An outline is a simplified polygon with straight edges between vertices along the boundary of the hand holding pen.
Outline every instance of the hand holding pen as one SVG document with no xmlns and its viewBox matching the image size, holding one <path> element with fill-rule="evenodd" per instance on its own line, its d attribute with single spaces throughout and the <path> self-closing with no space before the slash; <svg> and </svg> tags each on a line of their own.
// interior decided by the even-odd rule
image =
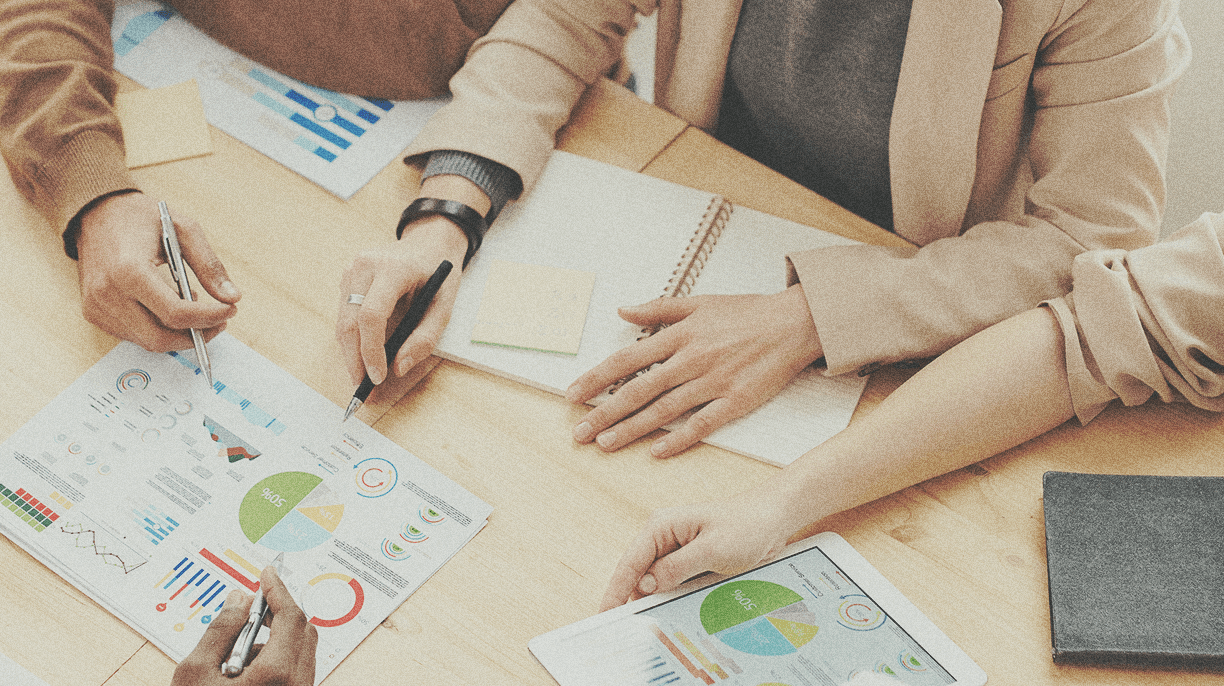
<svg viewBox="0 0 1224 686">
<path fill-rule="evenodd" d="M 195 302 L 177 234 L 177 230 L 170 216 L 167 204 L 161 200 L 158 205 L 161 222 L 163 247 L 173 280 L 178 288 L 181 299 L 191 302 Z M 197 359 L 197 363 L 208 385 L 212 386 L 211 366 L 204 339 L 200 331 L 194 327 L 189 329 Z"/>
<path fill-rule="evenodd" d="M 271 615 L 269 639 L 264 646 L 254 646 L 240 675 L 232 677 L 223 675 L 219 666 L 228 659 L 239 635 L 247 624 L 254 599 L 234 590 L 227 598 L 221 613 L 213 620 L 193 652 L 179 664 L 175 671 L 171 686 L 314 686 L 317 631 L 296 604 L 274 568 L 270 566 L 261 574 L 260 587 Z"/>
<path fill-rule="evenodd" d="M 408 310 L 384 346 L 384 351 L 388 367 L 392 363 L 401 347 L 419 324 L 440 290 L 453 268 L 452 262 L 444 259 L 427 282 L 414 294 Z M 366 400 L 376 384 L 367 372 L 347 408 L 342 421 L 348 420 Z M 360 302 L 350 298 L 350 302 L 360 305 Z"/>
<path fill-rule="evenodd" d="M 83 315 L 86 319 L 108 333 L 156 352 L 189 348 L 194 346 L 187 329 L 198 329 L 206 341 L 223 329 L 226 321 L 236 313 L 236 304 L 241 296 L 230 280 L 223 265 L 211 248 L 199 224 L 177 212 L 172 215 L 181 249 L 182 258 L 212 299 L 183 300 L 173 284 L 166 283 L 164 265 L 166 261 L 162 236 L 162 224 L 157 201 L 137 191 L 101 198 L 85 208 L 79 216 L 80 235 L 68 246 L 77 250 Z"/>
</svg>

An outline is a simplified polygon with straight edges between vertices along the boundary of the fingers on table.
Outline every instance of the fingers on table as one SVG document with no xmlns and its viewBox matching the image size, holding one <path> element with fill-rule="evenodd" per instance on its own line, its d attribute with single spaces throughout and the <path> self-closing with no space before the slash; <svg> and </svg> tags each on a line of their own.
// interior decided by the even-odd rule
<svg viewBox="0 0 1224 686">
<path fill-rule="evenodd" d="M 656 513 L 623 554 L 618 563 L 601 602 L 601 611 L 615 607 L 642 596 L 639 586 L 642 578 L 658 559 L 680 548 L 683 544 L 683 540 L 677 538 L 668 520 Z"/>
</svg>

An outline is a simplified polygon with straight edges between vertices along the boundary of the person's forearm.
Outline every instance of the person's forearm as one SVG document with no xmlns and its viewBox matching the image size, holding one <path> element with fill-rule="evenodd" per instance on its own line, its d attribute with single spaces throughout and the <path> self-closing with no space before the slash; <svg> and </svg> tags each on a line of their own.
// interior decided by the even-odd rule
<svg viewBox="0 0 1224 686">
<path fill-rule="evenodd" d="M 126 169 L 120 127 L 111 105 L 117 88 L 111 70 L 112 62 L 110 24 L 113 2 L 102 0 L 49 3 L 32 0 L 10 0 L 0 4 L 0 141 L 2 150 L 19 190 L 29 195 L 37 194 L 49 202 L 55 224 L 62 229 L 88 203 L 107 193 L 136 187 Z M 75 241 L 65 243 L 70 255 L 75 256 Z"/>
<path fill-rule="evenodd" d="M 1073 415 L 1065 374 L 1061 332 L 1050 312 L 1034 308 L 975 335 L 942 355 L 891 394 L 870 414 L 804 456 L 760 487 L 783 499 L 791 534 L 831 514 L 846 510 L 1002 452 L 1054 428 Z"/>
</svg>

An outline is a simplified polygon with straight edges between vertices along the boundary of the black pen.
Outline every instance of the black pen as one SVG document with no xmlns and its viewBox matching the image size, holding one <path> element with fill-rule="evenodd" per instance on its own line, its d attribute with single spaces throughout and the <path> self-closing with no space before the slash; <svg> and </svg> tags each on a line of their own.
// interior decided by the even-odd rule
<svg viewBox="0 0 1224 686">
<path fill-rule="evenodd" d="M 418 325 L 453 267 L 452 263 L 444 259 L 435 272 L 414 296 L 407 312 L 384 347 L 388 366 L 388 375 L 392 374 L 391 365 L 398 351 L 412 332 Z M 355 392 L 342 421 L 348 420 L 366 400 L 375 386 L 367 373 Z"/>
</svg>

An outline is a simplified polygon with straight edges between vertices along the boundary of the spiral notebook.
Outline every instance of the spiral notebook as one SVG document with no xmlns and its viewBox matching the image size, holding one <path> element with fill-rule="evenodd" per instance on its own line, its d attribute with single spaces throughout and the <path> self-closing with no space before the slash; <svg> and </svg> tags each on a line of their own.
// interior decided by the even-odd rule
<svg viewBox="0 0 1224 686">
<path fill-rule="evenodd" d="M 648 333 L 618 318 L 618 306 L 641 304 L 661 296 L 678 297 L 707 294 L 769 294 L 786 288 L 786 253 L 851 243 L 855 241 L 735 205 L 717 196 L 566 153 L 555 152 L 534 190 L 520 201 L 508 207 L 491 227 L 482 247 L 465 272 L 453 314 L 435 354 L 560 395 L 586 370 Z M 472 334 L 492 265 L 499 260 L 593 273 L 595 277 L 577 355 L 473 343 Z M 847 426 L 867 379 L 857 376 L 827 377 L 821 369 L 807 368 L 779 394 L 749 414 L 716 430 L 705 442 L 779 466 L 787 464 Z"/>
</svg>

